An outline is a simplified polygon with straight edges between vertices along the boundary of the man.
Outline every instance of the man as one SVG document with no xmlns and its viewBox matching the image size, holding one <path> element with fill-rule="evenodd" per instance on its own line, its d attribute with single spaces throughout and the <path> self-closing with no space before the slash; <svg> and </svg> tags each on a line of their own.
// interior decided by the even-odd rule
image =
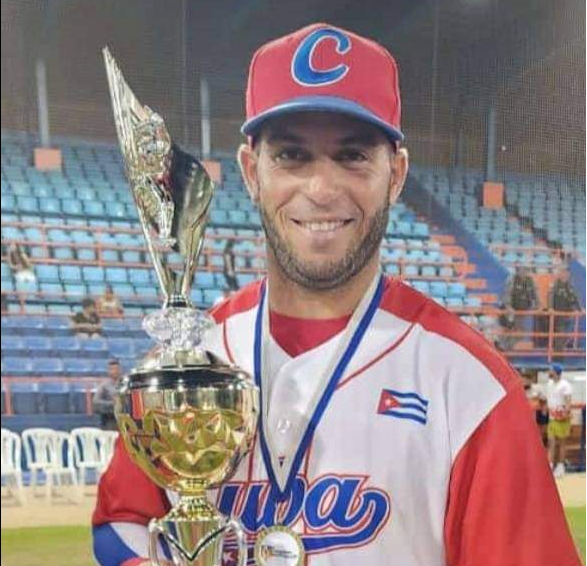
<svg viewBox="0 0 587 566">
<path fill-rule="evenodd" d="M 103 296 L 98 299 L 98 311 L 100 316 L 109 316 L 118 318 L 123 316 L 124 310 L 121 301 L 115 294 L 111 285 L 107 285 Z"/>
<path fill-rule="evenodd" d="M 15 280 L 20 283 L 33 283 L 36 281 L 36 277 L 33 266 L 24 248 L 19 244 L 11 243 L 8 250 L 8 262 L 14 274 Z"/>
<path fill-rule="evenodd" d="M 96 309 L 96 305 L 94 299 L 87 297 L 82 300 L 82 311 L 77 313 L 71 317 L 72 327 L 75 333 L 80 336 L 90 338 L 100 337 L 102 329 L 101 325 L 101 321 Z"/>
<path fill-rule="evenodd" d="M 533 316 L 520 311 L 529 311 L 537 308 L 537 296 L 535 284 L 528 268 L 523 265 L 518 265 L 514 274 L 508 282 L 506 290 L 504 303 L 508 311 L 505 315 L 511 315 L 513 331 L 518 333 L 531 332 L 533 327 Z M 513 348 L 516 343 L 523 339 L 523 336 L 517 336 L 509 341 L 509 348 Z"/>
<path fill-rule="evenodd" d="M 549 305 L 556 313 L 554 319 L 554 330 L 555 334 L 568 332 L 572 329 L 573 318 L 559 313 L 570 312 L 582 309 L 577 295 L 570 281 L 570 275 L 568 269 L 562 268 L 558 273 L 550 290 L 549 297 Z M 555 336 L 554 341 L 554 346 L 555 352 L 562 350 L 569 341 L 569 336 Z"/>
<path fill-rule="evenodd" d="M 250 141 L 239 149 L 239 163 L 252 200 L 259 208 L 266 236 L 267 279 L 245 287 L 211 312 L 216 324 L 206 338 L 206 347 L 255 375 L 261 384 L 262 411 L 255 444 L 231 479 L 209 495 L 223 513 L 237 517 L 246 530 L 250 565 L 265 529 L 279 524 L 289 541 L 300 540 L 306 557 L 300 563 L 312 566 L 538 566 L 579 564 L 545 455 L 517 375 L 483 338 L 447 311 L 403 283 L 380 275 L 379 247 L 387 225 L 388 211 L 400 194 L 407 172 L 407 151 L 400 147 L 400 103 L 396 63 L 387 51 L 374 42 L 332 26 L 318 23 L 261 47 L 252 60 L 247 91 L 247 120 L 242 129 Z M 167 495 L 144 477 L 119 444 L 111 465 L 101 481 L 94 519 L 94 552 L 102 564 L 139 564 L 146 554 L 144 525 L 170 508 Z M 232 564 L 235 546 L 231 540 L 225 545 L 224 564 Z"/>
<path fill-rule="evenodd" d="M 119 361 L 115 359 L 111 359 L 108 363 L 108 376 L 109 380 L 101 384 L 97 389 L 93 398 L 93 408 L 95 413 L 99 415 L 101 428 L 105 430 L 117 430 L 117 425 L 114 413 L 114 408 L 115 388 L 118 381 L 122 375 L 121 367 Z"/>
<path fill-rule="evenodd" d="M 227 286 L 230 291 L 236 291 L 239 287 L 236 272 L 235 263 L 234 242 L 233 238 L 229 238 L 226 243 L 223 253 L 223 272 Z"/>
<path fill-rule="evenodd" d="M 549 420 L 547 429 L 549 461 L 555 477 L 561 477 L 565 472 L 565 457 L 566 441 L 570 434 L 571 426 L 571 403 L 572 389 L 570 383 L 566 380 L 562 378 L 562 366 L 559 364 L 552 364 L 549 373 L 549 380 L 547 386 L 547 404 L 549 412 Z"/>
</svg>

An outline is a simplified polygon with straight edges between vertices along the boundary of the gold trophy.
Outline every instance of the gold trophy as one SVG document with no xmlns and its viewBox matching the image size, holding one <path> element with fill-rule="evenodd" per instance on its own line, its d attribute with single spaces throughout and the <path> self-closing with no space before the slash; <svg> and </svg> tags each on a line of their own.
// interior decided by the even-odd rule
<svg viewBox="0 0 587 566">
<path fill-rule="evenodd" d="M 211 321 L 191 305 L 190 293 L 214 187 L 200 163 L 173 144 L 161 116 L 137 101 L 107 47 L 103 51 L 116 128 L 140 222 L 165 300 L 162 310 L 146 316 L 142 326 L 157 344 L 120 383 L 115 406 L 116 419 L 128 453 L 153 481 L 163 488 L 179 493 L 179 500 L 165 517 L 150 521 L 150 559 L 154 565 L 160 565 L 157 547 L 159 536 L 167 540 L 175 566 L 218 566 L 221 562 L 223 541 L 228 531 L 233 531 L 239 547 L 239 566 L 246 564 L 247 548 L 245 534 L 238 520 L 223 515 L 206 499 L 206 489 L 219 485 L 233 474 L 239 462 L 250 448 L 257 422 L 259 393 L 250 376 L 238 368 L 227 364 L 202 348 L 200 342 Z M 174 263 L 179 255 L 183 264 Z"/>
</svg>

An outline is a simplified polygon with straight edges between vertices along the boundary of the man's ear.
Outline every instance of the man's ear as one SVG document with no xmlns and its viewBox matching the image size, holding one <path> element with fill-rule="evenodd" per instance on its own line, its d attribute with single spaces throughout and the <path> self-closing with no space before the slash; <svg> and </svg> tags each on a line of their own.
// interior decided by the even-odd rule
<svg viewBox="0 0 587 566">
<path fill-rule="evenodd" d="M 259 157 L 258 154 L 250 144 L 241 144 L 237 153 L 237 158 L 246 187 L 252 202 L 256 204 L 259 200 L 258 164 Z"/>
<path fill-rule="evenodd" d="M 392 173 L 390 183 L 390 205 L 394 205 L 401 193 L 404 186 L 408 171 L 408 152 L 406 148 L 399 148 L 392 158 Z"/>
</svg>

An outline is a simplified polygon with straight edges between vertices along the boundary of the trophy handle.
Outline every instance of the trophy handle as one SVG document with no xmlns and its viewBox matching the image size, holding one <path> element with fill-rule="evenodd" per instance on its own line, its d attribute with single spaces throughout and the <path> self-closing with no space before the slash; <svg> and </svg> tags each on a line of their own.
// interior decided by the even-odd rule
<svg viewBox="0 0 587 566">
<path fill-rule="evenodd" d="M 225 528 L 227 530 L 232 530 L 236 536 L 238 548 L 238 555 L 237 566 L 245 566 L 247 562 L 248 554 L 248 550 L 245 533 L 243 528 L 239 522 L 235 519 L 231 519 L 226 522 Z"/>
<path fill-rule="evenodd" d="M 157 519 L 152 519 L 149 523 L 148 527 L 149 537 L 149 560 L 153 566 L 163 566 L 159 560 L 157 545 L 159 536 L 166 536 L 163 530 L 158 523 Z"/>
</svg>

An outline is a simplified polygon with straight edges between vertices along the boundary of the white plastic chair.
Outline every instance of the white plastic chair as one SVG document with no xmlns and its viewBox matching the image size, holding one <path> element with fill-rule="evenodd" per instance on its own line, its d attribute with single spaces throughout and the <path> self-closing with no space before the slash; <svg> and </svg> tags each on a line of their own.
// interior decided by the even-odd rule
<svg viewBox="0 0 587 566">
<path fill-rule="evenodd" d="M 119 435 L 118 431 L 102 430 L 99 437 L 101 466 L 99 472 L 100 474 L 104 472 L 108 466 L 113 455 L 116 441 Z"/>
<path fill-rule="evenodd" d="M 1 455 L 1 477 L 6 483 L 9 493 L 13 493 L 19 503 L 24 505 L 25 499 L 22 478 L 21 447 L 21 440 L 19 435 L 7 429 L 1 428 L 1 444 L 2 448 Z"/>
<path fill-rule="evenodd" d="M 73 447 L 74 463 L 79 472 L 79 480 L 82 485 L 88 485 L 88 470 L 94 470 L 97 478 L 102 470 L 103 462 L 101 454 L 102 437 L 103 431 L 95 427 L 79 427 L 71 430 L 71 440 Z"/>
<path fill-rule="evenodd" d="M 77 476 L 73 461 L 73 449 L 69 433 L 54 430 L 47 428 L 33 428 L 23 431 L 22 438 L 28 467 L 31 471 L 31 484 L 34 488 L 39 485 L 40 471 L 45 475 L 45 494 L 48 500 L 51 501 L 54 486 L 60 486 L 64 477 L 69 478 L 72 486 L 78 487 Z"/>
</svg>

